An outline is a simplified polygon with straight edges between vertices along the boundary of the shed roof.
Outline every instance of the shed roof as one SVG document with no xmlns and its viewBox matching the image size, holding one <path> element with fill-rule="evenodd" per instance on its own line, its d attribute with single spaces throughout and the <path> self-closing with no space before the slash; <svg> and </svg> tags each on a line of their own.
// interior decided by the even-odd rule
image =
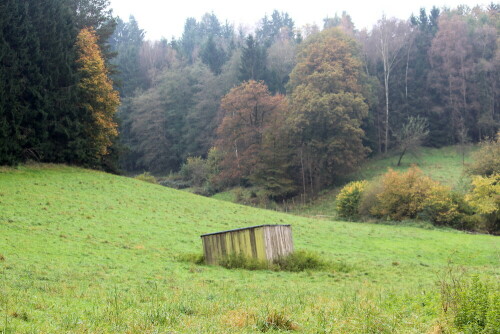
<svg viewBox="0 0 500 334">
<path fill-rule="evenodd" d="M 247 227 L 234 229 L 223 231 L 215 232 L 201 235 L 200 237 L 203 237 L 213 235 L 221 234 L 231 232 L 239 231 L 244 230 L 251 229 L 268 226 L 292 226 L 289 224 L 263 224 L 265 225 L 260 225 Z"/>
</svg>

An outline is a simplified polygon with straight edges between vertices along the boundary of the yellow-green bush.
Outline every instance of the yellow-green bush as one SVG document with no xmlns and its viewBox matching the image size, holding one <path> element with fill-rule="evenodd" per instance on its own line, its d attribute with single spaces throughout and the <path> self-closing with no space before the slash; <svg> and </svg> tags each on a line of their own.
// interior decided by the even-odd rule
<svg viewBox="0 0 500 334">
<path fill-rule="evenodd" d="M 143 173 L 136 176 L 135 175 L 135 179 L 150 183 L 156 184 L 158 183 L 155 177 L 148 172 L 145 172 Z"/>
<path fill-rule="evenodd" d="M 358 216 L 358 210 L 360 202 L 361 196 L 368 183 L 367 181 L 353 181 L 344 186 L 336 198 L 336 204 L 337 212 L 341 217 L 350 219 Z"/>
<path fill-rule="evenodd" d="M 453 194 L 450 189 L 441 185 L 437 185 L 430 189 L 428 196 L 424 201 L 422 209 L 417 216 L 431 221 L 436 225 L 446 225 L 460 228 L 469 229 L 468 225 L 464 223 L 464 213 L 461 212 L 465 204 L 460 194 Z"/>
<path fill-rule="evenodd" d="M 361 195 L 358 211 L 359 215 L 363 217 L 368 217 L 372 215 L 372 209 L 376 206 L 378 202 L 377 195 L 382 192 L 382 183 L 380 177 L 369 182 L 365 188 Z"/>
<path fill-rule="evenodd" d="M 500 173 L 500 132 L 496 135 L 496 140 L 492 139 L 484 141 L 480 144 L 481 148 L 472 155 L 473 162 L 471 164 L 468 168 L 470 174 L 486 176 L 490 176 L 496 173 Z"/>
<path fill-rule="evenodd" d="M 387 217 L 394 220 L 401 220 L 407 218 L 416 218 L 419 212 L 423 211 L 427 199 L 434 194 L 438 194 L 442 190 L 442 186 L 438 182 L 433 180 L 429 177 L 425 176 L 419 168 L 413 166 L 406 172 L 400 173 L 391 169 L 381 178 L 381 191 L 376 195 L 377 201 L 371 209 L 371 214 L 377 217 Z"/>
<path fill-rule="evenodd" d="M 358 204 L 358 212 L 360 216 L 365 217 L 373 216 L 379 218 L 399 221 L 405 219 L 419 219 L 432 222 L 434 225 L 447 226 L 468 230 L 477 230 L 477 217 L 473 216 L 474 210 L 462 193 L 456 192 L 423 174 L 419 168 L 414 166 L 405 172 L 398 172 L 391 169 L 380 178 L 364 185 Z M 346 190 L 347 195 L 351 193 Z"/>
<path fill-rule="evenodd" d="M 483 217 L 485 224 L 485 229 L 492 233 L 500 233 L 500 173 L 496 173 L 488 177 L 478 176 L 474 176 L 472 182 L 473 190 L 467 195 L 467 199 L 471 205 L 475 208 L 476 212 Z"/>
</svg>

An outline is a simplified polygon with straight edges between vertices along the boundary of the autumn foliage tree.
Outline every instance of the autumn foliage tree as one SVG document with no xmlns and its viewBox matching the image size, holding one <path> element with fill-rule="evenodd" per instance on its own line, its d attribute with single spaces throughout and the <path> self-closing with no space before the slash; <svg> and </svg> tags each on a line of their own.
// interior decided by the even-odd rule
<svg viewBox="0 0 500 334">
<path fill-rule="evenodd" d="M 221 101 L 222 121 L 217 130 L 218 139 L 215 145 L 223 152 L 224 157 L 221 163 L 221 170 L 220 178 L 234 184 L 247 181 L 257 173 L 262 163 L 262 158 L 265 154 L 263 150 L 266 146 L 265 139 L 270 138 L 270 134 L 274 129 L 271 125 L 275 124 L 276 117 L 283 112 L 285 105 L 285 99 L 282 95 L 271 96 L 265 83 L 250 80 L 232 89 Z"/>
<path fill-rule="evenodd" d="M 454 143 L 460 140 L 460 133 L 464 124 L 473 141 L 479 141 L 489 136 L 494 136 L 498 128 L 498 110 L 500 55 L 498 40 L 498 33 L 500 18 L 497 7 L 492 6 L 488 11 L 484 11 L 478 7 L 471 9 L 464 7 L 444 13 L 439 20 L 439 29 L 432 43 L 429 55 L 432 68 L 430 75 L 431 86 L 438 98 L 434 109 L 447 123 L 447 135 L 448 143 Z"/>
<path fill-rule="evenodd" d="M 361 162 L 368 152 L 363 143 L 364 132 L 361 128 L 362 120 L 367 116 L 368 107 L 362 94 L 362 64 L 357 43 L 336 27 L 312 36 L 306 41 L 298 55 L 297 64 L 291 74 L 289 87 L 291 91 L 290 99 L 291 107 L 288 123 L 295 140 L 297 163 L 300 169 L 303 193 L 306 193 L 306 187 L 314 192 L 333 181 L 335 177 L 350 171 Z"/>
<path fill-rule="evenodd" d="M 78 73 L 80 78 L 78 83 L 79 95 L 79 104 L 81 111 L 83 136 L 79 144 L 79 154 L 82 161 L 91 164 L 99 163 L 103 157 L 109 154 L 109 149 L 113 142 L 114 138 L 118 136 L 117 125 L 114 120 L 114 116 L 120 103 L 118 92 L 114 90 L 112 82 L 108 75 L 104 60 L 97 42 L 97 37 L 95 31 L 89 28 L 84 28 L 80 32 L 77 38 L 76 46 L 78 50 L 78 57 L 77 62 L 79 66 Z"/>
</svg>

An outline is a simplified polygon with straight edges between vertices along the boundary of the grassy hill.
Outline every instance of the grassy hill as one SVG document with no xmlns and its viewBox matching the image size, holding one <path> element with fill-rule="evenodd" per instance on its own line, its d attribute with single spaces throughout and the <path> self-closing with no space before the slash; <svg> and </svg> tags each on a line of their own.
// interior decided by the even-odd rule
<svg viewBox="0 0 500 334">
<path fill-rule="evenodd" d="M 410 227 L 376 225 L 315 220 L 247 207 L 194 195 L 131 179 L 88 170 L 54 165 L 0 169 L 0 333 L 255 333 L 273 326 L 265 326 L 277 322 L 292 324 L 288 327 L 304 333 L 424 333 L 433 329 L 440 314 L 439 288 L 437 283 L 447 270 L 500 276 L 498 237 L 473 235 L 453 231 L 427 230 Z M 231 270 L 179 261 L 185 254 L 202 253 L 200 234 L 246 226 L 276 223 L 292 224 L 296 249 L 315 250 L 325 260 L 338 264 L 334 269 L 296 273 L 265 271 Z"/>
</svg>

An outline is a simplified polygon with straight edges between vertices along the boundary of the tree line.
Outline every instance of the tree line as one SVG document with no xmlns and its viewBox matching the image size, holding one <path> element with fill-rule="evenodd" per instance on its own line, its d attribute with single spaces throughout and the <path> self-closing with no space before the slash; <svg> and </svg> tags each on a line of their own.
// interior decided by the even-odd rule
<svg viewBox="0 0 500 334">
<path fill-rule="evenodd" d="M 119 97 L 109 76 L 110 72 L 107 63 L 112 56 L 108 41 L 114 31 L 115 23 L 106 0 L 4 0 L 0 5 L 0 164 L 15 164 L 29 159 L 39 161 L 68 163 L 100 168 L 112 165 L 110 158 L 111 147 L 118 134 L 115 116 L 119 103 Z"/>
<path fill-rule="evenodd" d="M 348 13 L 325 19 L 323 27 L 307 26 L 298 30 L 289 14 L 276 11 L 262 19 L 257 29 L 249 34 L 219 21 L 214 14 L 206 14 L 199 20 L 188 18 L 181 38 L 154 42 L 145 41 L 143 33 L 133 16 L 128 22 L 119 21 L 112 43 L 116 51 L 126 50 L 131 54 L 116 63 L 126 84 L 122 86 L 121 139 L 126 151 L 122 157 L 123 167 L 131 171 L 148 171 L 159 174 L 201 168 L 212 190 L 237 185 L 254 185 L 265 188 L 271 197 L 282 198 L 299 193 L 314 193 L 354 169 L 369 155 L 400 149 L 403 154 L 418 141 L 430 147 L 480 141 L 497 133 L 498 125 L 500 52 L 498 34 L 500 27 L 499 4 L 492 4 L 487 7 L 421 10 L 407 20 L 383 17 L 369 30 L 356 30 Z"/>
<path fill-rule="evenodd" d="M 235 185 L 255 185 L 264 188 L 270 197 L 278 199 L 299 194 L 312 194 L 356 168 L 367 156 L 394 150 L 407 151 L 418 141 L 429 147 L 480 141 L 497 133 L 498 127 L 500 53 L 499 49 L 500 5 L 493 3 L 486 7 L 422 10 L 406 20 L 383 17 L 370 29 L 357 30 L 347 13 L 326 18 L 322 27 L 311 25 L 298 28 L 288 13 L 276 11 L 263 17 L 254 31 L 237 28 L 209 13 L 199 19 L 187 18 L 182 36 L 170 40 L 148 41 L 135 18 L 131 17 L 126 21 L 112 16 L 108 0 L 68 0 L 30 1 L 6 0 L 0 6 L 0 95 L 0 163 L 15 163 L 29 159 L 80 164 L 98 168 L 119 168 L 128 172 L 148 171 L 159 174 L 182 171 L 214 190 Z M 117 114 L 118 97 L 111 85 L 120 93 L 121 105 Z"/>
</svg>

